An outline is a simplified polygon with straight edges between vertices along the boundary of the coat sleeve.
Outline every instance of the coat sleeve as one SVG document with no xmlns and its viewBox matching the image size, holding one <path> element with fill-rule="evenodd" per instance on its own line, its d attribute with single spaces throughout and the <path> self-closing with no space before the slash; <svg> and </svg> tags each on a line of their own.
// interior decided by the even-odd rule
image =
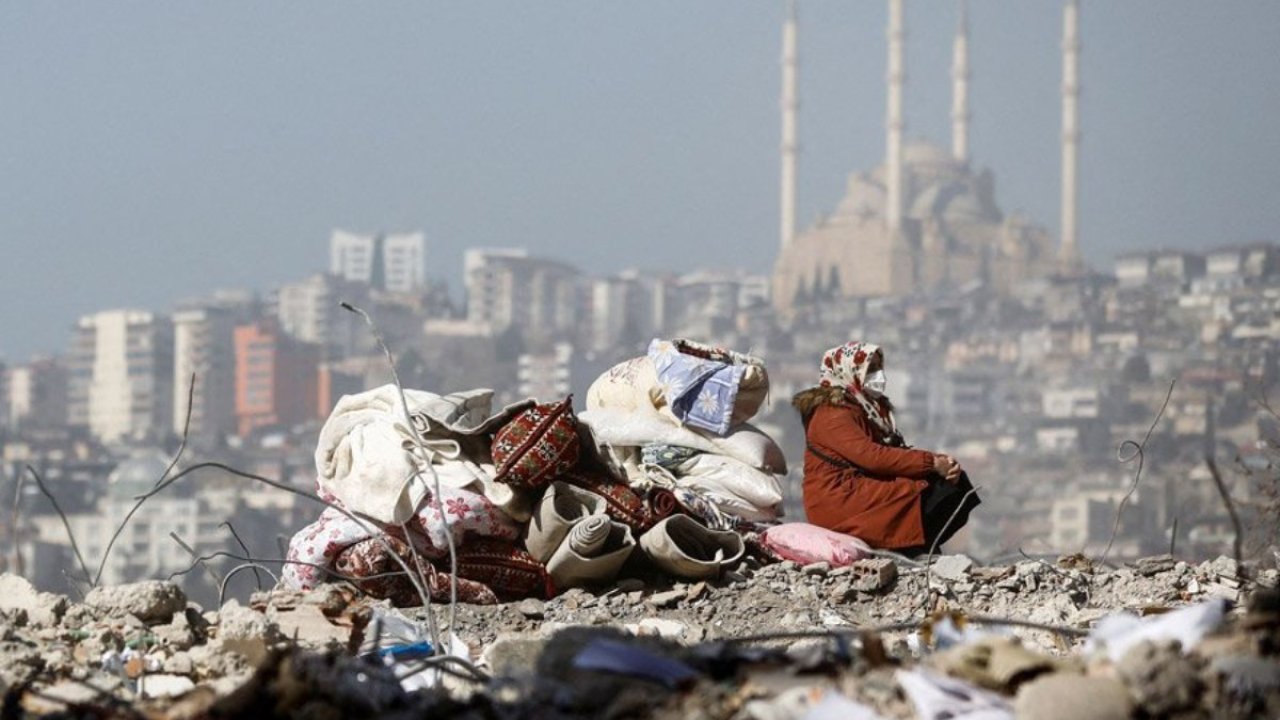
<svg viewBox="0 0 1280 720">
<path fill-rule="evenodd" d="M 925 479 L 933 470 L 934 454 L 924 450 L 891 447 L 879 443 L 871 436 L 867 421 L 854 411 L 847 408 L 825 407 L 816 412 L 810 424 L 809 438 L 812 442 L 861 468 L 872 476 L 903 477 L 915 479 Z"/>
</svg>

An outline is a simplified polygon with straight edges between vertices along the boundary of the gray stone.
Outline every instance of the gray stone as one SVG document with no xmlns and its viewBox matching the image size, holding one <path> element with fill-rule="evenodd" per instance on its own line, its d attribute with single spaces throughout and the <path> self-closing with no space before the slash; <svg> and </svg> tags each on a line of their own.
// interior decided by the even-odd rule
<svg viewBox="0 0 1280 720">
<path fill-rule="evenodd" d="M 828 575 L 831 569 L 830 564 L 826 562 L 816 562 L 804 566 L 802 569 L 804 575 L 816 577 L 824 577 Z"/>
<path fill-rule="evenodd" d="M 194 689 L 195 685 L 191 679 L 182 675 L 162 674 L 145 675 L 138 681 L 138 691 L 140 696 L 146 698 L 163 698 L 180 696 Z"/>
<path fill-rule="evenodd" d="M 1114 680 L 1098 677 L 1088 677 L 1063 673 L 1057 673 L 1032 680 L 1020 688 L 1015 703 L 1015 713 L 1017 718 L 1034 718 L 1038 720 L 1127 720 L 1132 714 L 1132 703 L 1124 685 Z"/>
<path fill-rule="evenodd" d="M 145 581 L 136 583 L 113 586 L 101 586 L 91 589 L 85 599 L 85 604 L 107 617 L 121 617 L 131 613 L 147 624 L 170 623 L 175 613 L 183 613 L 187 603 L 185 596 L 176 584 L 160 581 Z"/>
<path fill-rule="evenodd" d="M 1203 690 L 1200 669 L 1192 659 L 1183 655 L 1180 645 L 1176 642 L 1155 643 L 1145 640 L 1129 649 L 1117 664 L 1116 668 L 1118 676 L 1128 687 L 1130 695 L 1142 709 L 1152 716 L 1166 716 L 1181 710 L 1192 708 L 1198 703 Z"/>
<path fill-rule="evenodd" d="M 618 581 L 616 586 L 621 593 L 629 593 L 643 590 L 646 586 L 643 580 L 635 578 L 625 578 Z"/>
<path fill-rule="evenodd" d="M 671 590 L 664 592 L 656 593 L 648 597 L 648 602 L 656 608 L 664 608 L 673 606 L 683 599 L 687 596 L 687 591 L 681 590 Z"/>
<path fill-rule="evenodd" d="M 516 604 L 515 609 L 523 616 L 530 619 L 542 619 L 545 615 L 545 607 L 544 603 L 534 598 L 526 598 Z"/>
<path fill-rule="evenodd" d="M 957 582 L 968 580 L 970 569 L 974 566 L 974 561 L 965 555 L 945 555 L 937 558 L 932 565 L 932 575 L 948 581 Z"/>
<path fill-rule="evenodd" d="M 547 641 L 542 638 L 533 638 L 526 635 L 505 634 L 497 637 L 482 653 L 482 659 L 488 666 L 492 674 L 498 677 L 525 677 L 534 675 L 539 657 L 544 649 Z"/>
<path fill-rule="evenodd" d="M 270 645 L 282 639 L 277 626 L 260 613 L 241 606 L 234 600 L 229 600 L 219 612 L 219 623 L 217 629 L 218 646 L 223 650 L 239 654 L 252 664 L 256 664 L 264 658 Z"/>
<path fill-rule="evenodd" d="M 194 664 L 191 657 L 187 652 L 175 652 L 175 653 L 165 660 L 163 668 L 164 672 L 172 674 L 185 675 L 191 675 L 194 671 Z"/>
<path fill-rule="evenodd" d="M 1134 568 L 1137 573 L 1145 577 L 1150 577 L 1157 574 L 1173 570 L 1175 566 L 1175 562 L 1170 554 L 1159 555 L 1141 558 L 1134 563 Z"/>
<path fill-rule="evenodd" d="M 2 574 L 0 578 L 0 611 L 10 612 L 25 611 L 26 621 L 35 627 L 45 628 L 57 626 L 69 607 L 67 597 L 45 592 L 39 592 L 24 578 L 11 574 Z"/>
</svg>

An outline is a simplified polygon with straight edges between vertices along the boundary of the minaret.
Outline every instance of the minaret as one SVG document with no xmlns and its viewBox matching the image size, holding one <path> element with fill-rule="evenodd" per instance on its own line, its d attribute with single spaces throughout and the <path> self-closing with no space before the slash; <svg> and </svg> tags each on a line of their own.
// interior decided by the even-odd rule
<svg viewBox="0 0 1280 720">
<path fill-rule="evenodd" d="M 888 72 L 886 174 L 887 195 L 886 220 L 889 230 L 896 235 L 901 229 L 904 202 L 903 197 L 903 94 L 904 72 L 903 46 L 904 32 L 904 0 L 889 0 L 888 51 Z"/>
<path fill-rule="evenodd" d="M 1064 271 L 1077 270 L 1080 260 L 1077 240 L 1078 162 L 1079 127 L 1078 122 L 1078 102 L 1080 89 L 1078 66 L 1080 45 L 1079 36 L 1079 11 L 1078 0 L 1065 0 L 1063 27 L 1062 142 L 1062 193 L 1060 262 Z"/>
<path fill-rule="evenodd" d="M 968 99 L 968 85 L 970 74 L 968 56 L 968 26 L 965 0 L 958 0 L 958 23 L 953 45 L 953 56 L 952 69 L 953 91 L 951 119 L 952 119 L 952 144 L 954 157 L 961 163 L 967 163 L 969 158 L 968 137 L 969 114 Z"/>
<path fill-rule="evenodd" d="M 780 186 L 780 243 L 782 248 L 788 247 L 794 239 L 796 227 L 797 169 L 798 143 L 797 138 L 798 104 L 797 67 L 797 0 L 787 0 L 787 17 L 783 31 L 782 75 L 782 92 L 781 96 L 782 124 Z"/>
</svg>

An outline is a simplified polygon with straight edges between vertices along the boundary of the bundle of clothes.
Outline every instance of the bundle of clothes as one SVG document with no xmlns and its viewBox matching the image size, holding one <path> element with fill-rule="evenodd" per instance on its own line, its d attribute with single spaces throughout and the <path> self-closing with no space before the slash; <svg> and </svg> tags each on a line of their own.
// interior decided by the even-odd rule
<svg viewBox="0 0 1280 720">
<path fill-rule="evenodd" d="M 653 340 L 646 355 L 622 363 L 602 375 L 589 389 L 586 411 L 575 415 L 571 397 L 544 405 L 532 400 L 494 409 L 492 390 L 478 390 L 442 395 L 390 385 L 340 399 L 321 431 L 316 454 L 318 494 L 333 506 L 292 538 L 283 578 L 294 587 L 308 589 L 332 577 L 348 579 L 369 593 L 405 607 L 457 594 L 460 601 L 487 604 L 527 597 L 550 597 L 569 588 L 610 584 L 629 563 L 646 563 L 678 578 L 712 578 L 744 556 L 744 536 L 778 524 L 782 496 L 777 477 L 787 472 L 783 453 L 773 440 L 749 423 L 768 395 L 768 376 L 760 359 L 686 340 Z M 425 582 L 425 587 L 403 570 L 406 566 Z"/>
</svg>

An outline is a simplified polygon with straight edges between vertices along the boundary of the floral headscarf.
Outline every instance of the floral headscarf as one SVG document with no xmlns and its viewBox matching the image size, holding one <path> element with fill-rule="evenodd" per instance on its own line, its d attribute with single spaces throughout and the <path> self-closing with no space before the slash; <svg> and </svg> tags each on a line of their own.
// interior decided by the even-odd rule
<svg viewBox="0 0 1280 720">
<path fill-rule="evenodd" d="M 884 441 L 894 445 L 903 445 L 903 440 L 897 430 L 892 411 L 892 404 L 885 397 L 871 397 L 864 392 L 863 387 L 872 359 L 878 355 L 883 363 L 883 353 L 878 345 L 854 341 L 828 350 L 823 356 L 820 369 L 820 385 L 826 387 L 843 387 L 847 395 L 865 411 L 869 421 L 885 434 Z"/>
</svg>

